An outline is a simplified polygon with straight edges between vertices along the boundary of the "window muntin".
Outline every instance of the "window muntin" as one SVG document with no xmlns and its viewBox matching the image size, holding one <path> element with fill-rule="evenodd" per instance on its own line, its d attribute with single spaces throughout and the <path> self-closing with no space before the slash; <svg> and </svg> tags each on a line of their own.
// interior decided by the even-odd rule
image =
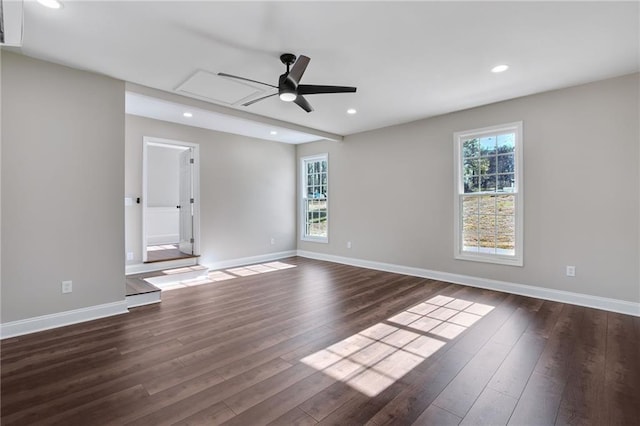
<svg viewBox="0 0 640 426">
<path fill-rule="evenodd" d="M 301 168 L 302 172 L 302 239 L 309 241 L 328 242 L 328 157 L 326 153 L 321 155 L 302 158 Z"/>
<path fill-rule="evenodd" d="M 482 261 L 516 265 L 522 265 L 522 192 L 521 187 L 522 123 L 518 122 L 506 125 L 455 133 L 456 180 L 455 211 L 456 216 L 455 257 L 461 259 Z"/>
</svg>

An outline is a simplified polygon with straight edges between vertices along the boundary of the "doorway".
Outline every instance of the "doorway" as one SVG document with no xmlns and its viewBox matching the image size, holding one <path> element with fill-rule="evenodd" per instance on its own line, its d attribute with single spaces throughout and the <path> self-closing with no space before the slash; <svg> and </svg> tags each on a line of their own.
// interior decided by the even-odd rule
<svg viewBox="0 0 640 426">
<path fill-rule="evenodd" d="M 199 256 L 199 146 L 193 143 L 149 137 L 144 137 L 143 142 L 142 235 L 142 261 L 148 263 L 182 259 Z"/>
</svg>

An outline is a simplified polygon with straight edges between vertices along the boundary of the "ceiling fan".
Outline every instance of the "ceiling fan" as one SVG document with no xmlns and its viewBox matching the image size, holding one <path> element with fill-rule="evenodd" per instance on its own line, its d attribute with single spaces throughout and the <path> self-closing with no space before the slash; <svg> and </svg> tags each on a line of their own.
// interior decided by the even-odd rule
<svg viewBox="0 0 640 426">
<path fill-rule="evenodd" d="M 314 110 L 303 95 L 339 93 L 356 92 L 357 87 L 318 85 L 308 85 L 299 83 L 311 59 L 301 54 L 297 59 L 294 54 L 286 53 L 280 56 L 281 62 L 286 65 L 286 72 L 279 77 L 279 81 L 277 86 L 246 78 L 224 73 L 218 73 L 219 76 L 252 82 L 267 86 L 277 90 L 277 92 L 246 102 L 242 106 L 248 106 L 272 96 L 279 95 L 280 99 L 286 102 L 294 102 L 308 113 Z"/>
</svg>

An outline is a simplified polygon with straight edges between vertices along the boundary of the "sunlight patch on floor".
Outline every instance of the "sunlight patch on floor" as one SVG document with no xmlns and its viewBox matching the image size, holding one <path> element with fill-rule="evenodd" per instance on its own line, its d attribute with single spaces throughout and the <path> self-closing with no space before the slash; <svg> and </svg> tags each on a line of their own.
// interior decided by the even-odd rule
<svg viewBox="0 0 640 426">
<path fill-rule="evenodd" d="M 348 385 L 370 397 L 374 397 L 405 375 L 492 310 L 492 306 L 445 296 L 437 296 L 412 307 L 322 350 L 301 359 L 302 362 Z"/>
<path fill-rule="evenodd" d="M 166 291 L 186 288 L 215 283 L 232 279 L 282 270 L 297 267 L 294 265 L 279 261 L 275 261 L 266 263 L 213 271 L 209 272 L 207 276 L 200 277 L 193 279 L 176 282 L 172 282 L 161 284 L 156 284 L 161 290 Z M 184 270 L 187 270 L 191 267 L 185 267 Z"/>
</svg>

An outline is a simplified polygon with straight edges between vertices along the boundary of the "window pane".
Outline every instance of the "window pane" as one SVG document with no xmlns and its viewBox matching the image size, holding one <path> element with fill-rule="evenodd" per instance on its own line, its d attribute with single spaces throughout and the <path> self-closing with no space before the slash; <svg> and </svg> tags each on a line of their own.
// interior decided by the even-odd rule
<svg viewBox="0 0 640 426">
<path fill-rule="evenodd" d="M 480 214 L 485 215 L 495 215 L 495 202 L 496 197 L 492 195 L 488 195 L 479 197 L 479 202 Z"/>
<path fill-rule="evenodd" d="M 464 191 L 465 193 L 469 193 L 478 192 L 479 190 L 479 177 L 477 176 L 472 176 L 468 177 L 464 177 Z"/>
<path fill-rule="evenodd" d="M 480 173 L 479 159 L 475 158 L 466 158 L 463 162 L 463 175 L 464 177 L 474 175 L 479 175 Z"/>
<path fill-rule="evenodd" d="M 480 155 L 485 156 L 494 155 L 496 152 L 496 136 L 490 136 L 484 137 L 479 139 L 480 143 Z"/>
<path fill-rule="evenodd" d="M 500 155 L 497 157 L 498 161 L 498 166 L 497 173 L 513 173 L 515 169 L 514 168 L 514 154 L 507 154 L 505 155 Z"/>
<path fill-rule="evenodd" d="M 514 234 L 497 234 L 497 239 L 496 248 L 498 249 L 497 254 L 513 255 L 515 250 L 515 238 Z"/>
<path fill-rule="evenodd" d="M 513 216 L 515 213 L 515 195 L 501 195 L 496 197 L 496 206 L 498 215 L 509 215 Z"/>
<path fill-rule="evenodd" d="M 498 175 L 498 179 L 497 186 L 498 191 L 507 192 L 513 192 L 514 188 L 513 185 L 515 181 L 515 175 L 513 174 L 507 174 L 503 175 Z"/>
<path fill-rule="evenodd" d="M 465 158 L 475 157 L 479 156 L 479 144 L 478 139 L 470 139 L 472 140 L 467 140 L 463 142 L 463 146 L 462 157 Z"/>
<path fill-rule="evenodd" d="M 496 172 L 496 158 L 497 157 L 493 156 L 491 157 L 487 157 L 481 158 L 482 170 L 482 174 L 495 174 Z"/>
<path fill-rule="evenodd" d="M 479 234 L 492 235 L 495 233 L 496 225 L 496 215 L 484 215 L 480 214 L 479 217 Z"/>
<path fill-rule="evenodd" d="M 481 191 L 484 192 L 495 192 L 496 188 L 496 176 L 494 175 L 489 175 L 487 176 L 482 176 L 481 179 Z"/>
<path fill-rule="evenodd" d="M 505 234 L 510 234 L 515 235 L 515 216 L 496 216 L 496 228 L 498 233 Z"/>
<path fill-rule="evenodd" d="M 507 153 L 515 151 L 515 133 L 508 133 L 510 134 L 505 134 L 497 136 L 498 153 Z"/>
<path fill-rule="evenodd" d="M 479 244 L 478 236 L 477 231 L 472 229 L 468 230 L 463 230 L 463 249 L 467 251 L 477 251 Z"/>
<path fill-rule="evenodd" d="M 479 197 L 473 197 L 467 196 L 463 198 L 463 216 L 477 215 L 479 210 Z"/>
</svg>

